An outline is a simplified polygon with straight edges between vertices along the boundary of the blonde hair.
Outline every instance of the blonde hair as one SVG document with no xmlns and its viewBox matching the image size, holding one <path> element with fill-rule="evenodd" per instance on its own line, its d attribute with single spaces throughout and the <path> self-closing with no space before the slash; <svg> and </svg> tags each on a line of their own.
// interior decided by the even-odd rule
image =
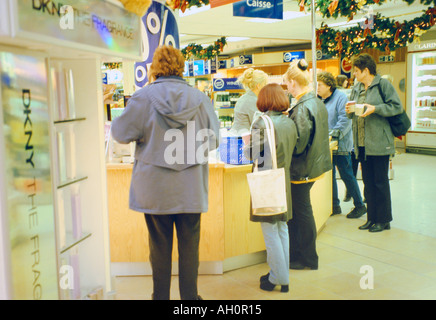
<svg viewBox="0 0 436 320">
<path fill-rule="evenodd" d="M 264 71 L 260 70 L 256 70 L 252 68 L 248 68 L 250 69 L 245 70 L 243 74 L 238 78 L 238 82 L 242 84 L 245 89 L 249 89 L 252 90 L 256 88 L 256 86 L 260 85 L 265 86 L 268 82 L 268 76 Z"/>
<path fill-rule="evenodd" d="M 293 80 L 294 80 L 301 86 L 308 86 L 310 83 L 310 75 L 307 69 L 308 67 L 308 63 L 303 59 L 299 60 L 293 60 L 287 70 L 284 76 L 288 81 Z"/>
</svg>

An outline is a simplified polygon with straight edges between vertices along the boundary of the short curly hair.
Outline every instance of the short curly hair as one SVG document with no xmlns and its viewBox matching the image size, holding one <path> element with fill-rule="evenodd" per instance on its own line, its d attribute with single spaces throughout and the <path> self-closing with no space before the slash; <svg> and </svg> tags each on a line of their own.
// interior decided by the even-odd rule
<svg viewBox="0 0 436 320">
<path fill-rule="evenodd" d="M 153 57 L 149 75 L 150 80 L 155 80 L 162 76 L 178 76 L 182 77 L 184 72 L 185 64 L 185 60 L 183 55 L 180 50 L 168 45 L 164 45 L 158 47 L 155 51 Z"/>
<path fill-rule="evenodd" d="M 326 85 L 330 87 L 330 91 L 333 92 L 336 87 L 336 81 L 334 77 L 330 72 L 323 71 L 317 74 L 317 78 L 318 82 L 322 82 Z"/>
</svg>

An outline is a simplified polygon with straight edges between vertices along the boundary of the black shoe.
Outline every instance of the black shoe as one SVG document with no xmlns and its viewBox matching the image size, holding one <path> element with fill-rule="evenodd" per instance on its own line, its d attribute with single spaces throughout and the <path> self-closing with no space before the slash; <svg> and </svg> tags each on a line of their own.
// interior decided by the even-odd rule
<svg viewBox="0 0 436 320">
<path fill-rule="evenodd" d="M 367 230 L 371 228 L 374 224 L 373 222 L 369 221 L 368 220 L 365 224 L 359 227 L 360 230 Z"/>
<path fill-rule="evenodd" d="M 268 273 L 260 277 L 260 282 L 270 281 L 269 280 L 269 274 L 271 273 Z"/>
<path fill-rule="evenodd" d="M 260 284 L 260 289 L 261 289 L 265 291 L 273 291 L 276 286 L 276 285 L 272 283 L 267 279 L 265 281 L 261 281 Z M 288 292 L 289 290 L 289 285 L 282 285 L 281 288 L 281 292 Z"/>
<path fill-rule="evenodd" d="M 364 206 L 361 207 L 355 208 L 349 213 L 348 213 L 346 217 L 352 219 L 359 218 L 364 215 L 367 211 L 367 208 Z"/>
<path fill-rule="evenodd" d="M 299 262 L 290 262 L 290 269 L 297 270 L 303 270 L 307 268 L 311 270 L 316 270 L 318 269 L 317 265 L 316 267 L 307 266 Z"/>
<path fill-rule="evenodd" d="M 384 230 L 390 230 L 390 223 L 376 223 L 371 227 L 370 227 L 368 231 L 371 232 L 380 232 Z"/>
<path fill-rule="evenodd" d="M 346 194 L 343 200 L 343 202 L 349 202 L 351 200 L 351 196 L 347 194 Z"/>
<path fill-rule="evenodd" d="M 333 206 L 333 208 L 331 216 L 335 215 L 340 214 L 342 213 L 341 208 L 340 206 Z"/>
</svg>

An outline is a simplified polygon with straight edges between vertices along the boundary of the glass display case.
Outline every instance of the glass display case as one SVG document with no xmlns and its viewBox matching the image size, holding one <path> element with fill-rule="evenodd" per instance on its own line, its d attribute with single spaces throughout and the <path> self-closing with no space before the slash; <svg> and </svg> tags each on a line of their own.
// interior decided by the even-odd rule
<svg viewBox="0 0 436 320">
<path fill-rule="evenodd" d="M 411 79 L 412 84 L 411 89 L 410 102 L 411 110 L 412 124 L 411 131 L 420 131 L 436 133 L 436 51 L 429 51 L 431 52 L 414 53 L 411 55 L 412 65 Z"/>
<path fill-rule="evenodd" d="M 424 152 L 433 154 L 436 153 L 436 40 L 410 44 L 408 48 L 407 65 L 407 91 L 406 95 L 407 99 L 406 106 L 406 110 L 411 120 L 411 127 L 406 137 L 406 151 L 411 152 Z"/>
</svg>

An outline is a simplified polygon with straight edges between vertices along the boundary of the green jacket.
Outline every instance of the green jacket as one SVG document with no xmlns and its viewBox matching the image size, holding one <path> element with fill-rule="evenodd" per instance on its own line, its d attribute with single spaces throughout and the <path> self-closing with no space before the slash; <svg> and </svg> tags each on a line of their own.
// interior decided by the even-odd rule
<svg viewBox="0 0 436 320">
<path fill-rule="evenodd" d="M 292 161 L 291 170 L 291 181 L 308 181 L 319 177 L 324 173 L 332 169 L 332 166 L 329 143 L 328 112 L 323 102 L 315 96 L 313 92 L 308 92 L 289 110 L 289 117 L 293 120 L 296 125 L 298 134 L 298 138 Z"/>
<path fill-rule="evenodd" d="M 391 130 L 390 125 L 386 117 L 394 116 L 399 114 L 403 111 L 403 107 L 396 91 L 392 84 L 386 79 L 382 79 L 380 75 L 376 75 L 373 81 L 366 91 L 366 97 L 364 103 L 375 106 L 375 112 L 365 118 L 365 155 L 379 156 L 384 155 L 395 155 L 394 136 Z M 346 115 L 353 120 L 353 130 L 354 150 L 357 158 L 358 154 L 358 143 L 357 121 L 358 117 L 353 113 Z M 358 101 L 359 93 L 364 89 L 363 83 L 357 83 L 353 88 L 350 96 L 350 100 Z"/>
<path fill-rule="evenodd" d="M 286 181 L 288 182 L 286 186 L 287 194 L 287 200 L 288 212 L 281 215 L 261 217 L 250 215 L 250 220 L 256 222 L 268 222 L 287 221 L 292 218 L 292 203 L 290 177 L 290 167 L 292 159 L 292 155 L 297 141 L 297 131 L 294 122 L 285 115 L 280 112 L 273 111 L 269 111 L 265 114 L 271 117 L 274 127 L 276 145 L 277 163 L 277 168 L 285 168 Z M 269 150 L 269 145 L 265 146 L 264 139 L 265 124 L 262 118 L 257 118 L 252 126 L 250 143 L 244 151 L 246 157 L 252 160 L 258 159 L 258 171 L 272 169 L 272 159 Z"/>
</svg>

